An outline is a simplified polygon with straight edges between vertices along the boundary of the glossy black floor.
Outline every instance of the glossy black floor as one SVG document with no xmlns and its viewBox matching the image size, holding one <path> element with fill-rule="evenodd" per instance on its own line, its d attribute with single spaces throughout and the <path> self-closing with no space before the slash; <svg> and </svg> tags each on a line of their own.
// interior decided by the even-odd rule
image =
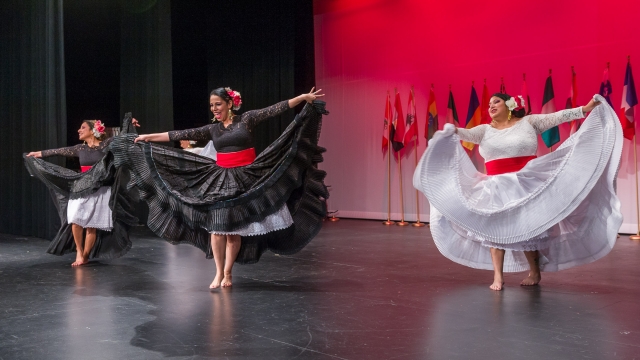
<svg viewBox="0 0 640 360">
<path fill-rule="evenodd" d="M 207 288 L 214 275 L 214 264 L 191 246 L 173 246 L 140 230 L 134 238 L 134 247 L 124 259 L 96 262 L 76 270 L 69 266 L 75 256 L 58 257 L 45 254 L 46 240 L 0 236 L 0 359 L 207 359 L 528 359 L 640 359 L 640 243 L 621 237 L 611 254 L 595 263 L 557 273 L 543 274 L 542 286 L 527 288 L 517 286 L 524 274 L 508 274 L 504 292 L 488 290 L 492 272 L 469 269 L 453 263 L 441 256 L 431 240 L 428 228 L 386 227 L 375 221 L 342 220 L 335 223 L 327 222 L 317 239 L 295 256 L 265 255 L 257 265 L 235 266 L 233 289 L 211 291 Z"/>
</svg>

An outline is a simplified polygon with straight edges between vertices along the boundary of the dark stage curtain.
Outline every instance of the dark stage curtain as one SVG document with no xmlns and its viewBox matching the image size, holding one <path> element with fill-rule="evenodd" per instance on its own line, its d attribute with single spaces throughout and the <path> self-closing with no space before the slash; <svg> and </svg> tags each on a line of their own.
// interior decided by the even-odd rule
<svg viewBox="0 0 640 360">
<path fill-rule="evenodd" d="M 211 89 L 222 86 L 229 86 L 240 91 L 243 97 L 243 110 L 259 109 L 309 91 L 313 83 L 314 76 L 313 61 L 308 64 L 299 62 L 313 59 L 313 18 L 312 1 L 283 0 L 279 1 L 262 1 L 240 0 L 240 1 L 215 2 L 215 16 L 210 17 L 209 29 L 207 33 L 208 55 L 208 82 Z M 293 120 L 294 112 L 290 111 L 277 118 L 260 124 L 255 131 L 256 150 L 260 152 L 279 136 L 286 126 Z"/>
<path fill-rule="evenodd" d="M 99 119 L 109 127 L 119 127 L 124 114 L 120 110 L 120 65 L 121 41 L 120 26 L 122 7 L 119 1 L 64 0 L 64 29 L 67 107 L 68 126 L 67 131 L 67 141 L 70 146 L 78 143 L 77 130 L 84 119 Z"/>
<path fill-rule="evenodd" d="M 173 129 L 172 55 L 171 42 L 171 6 L 169 0 L 135 0 L 123 2 L 123 13 L 121 25 L 121 44 L 120 105 L 121 113 L 130 112 L 144 124 L 141 131 L 146 133 L 167 131 Z"/>
<path fill-rule="evenodd" d="M 3 125 L 0 131 L 0 210 L 0 232 L 21 235 L 30 235 L 47 238 L 53 237 L 59 225 L 57 214 L 45 186 L 38 181 L 30 178 L 23 163 L 21 153 L 66 146 L 65 74 L 63 45 L 63 13 L 62 0 L 2 0 L 0 7 L 1 30 L 0 53 L 0 117 Z"/>
<path fill-rule="evenodd" d="M 315 85 L 313 31 L 313 0 L 289 0 L 267 1 L 240 0 L 219 2 L 209 1 L 172 1 L 173 89 L 174 93 L 175 127 L 181 129 L 204 125 L 210 122 L 212 115 L 209 110 L 209 93 L 213 88 L 229 86 L 241 92 L 243 99 L 242 111 L 262 108 L 308 91 Z M 261 151 L 277 138 L 294 117 L 294 110 L 261 124 L 254 133 L 257 152 Z"/>
</svg>

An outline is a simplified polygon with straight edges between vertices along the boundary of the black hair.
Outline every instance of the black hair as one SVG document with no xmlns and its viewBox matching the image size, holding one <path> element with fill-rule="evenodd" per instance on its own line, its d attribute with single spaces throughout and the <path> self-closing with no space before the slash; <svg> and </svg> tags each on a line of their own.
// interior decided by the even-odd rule
<svg viewBox="0 0 640 360">
<path fill-rule="evenodd" d="M 229 101 L 233 102 L 233 101 L 232 97 L 228 94 L 227 90 L 223 87 L 219 87 L 221 88 L 217 88 L 211 91 L 210 96 L 212 96 L 214 95 L 219 97 L 228 103 Z"/>
<path fill-rule="evenodd" d="M 523 108 L 522 109 L 516 110 L 511 111 L 512 116 L 518 118 L 523 118 L 526 114 L 526 110 L 527 109 Z M 491 96 L 493 97 L 497 97 L 501 99 L 505 102 L 509 100 L 512 96 L 505 93 L 495 93 Z"/>
</svg>

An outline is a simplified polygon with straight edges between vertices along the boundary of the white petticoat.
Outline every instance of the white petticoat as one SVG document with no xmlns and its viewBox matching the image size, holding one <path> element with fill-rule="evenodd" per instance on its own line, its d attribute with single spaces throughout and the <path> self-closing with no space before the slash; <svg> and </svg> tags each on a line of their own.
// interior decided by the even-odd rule
<svg viewBox="0 0 640 360">
<path fill-rule="evenodd" d="M 76 224 L 84 228 L 94 228 L 106 231 L 111 231 L 113 227 L 112 211 L 109 207 L 109 201 L 111 194 L 111 187 L 103 186 L 95 192 L 87 197 L 83 198 L 69 200 L 67 208 L 67 222 L 70 224 Z"/>
<path fill-rule="evenodd" d="M 260 222 L 255 222 L 237 230 L 228 232 L 222 232 L 216 231 L 210 232 L 211 234 L 224 235 L 234 235 L 249 236 L 262 235 L 274 231 L 285 229 L 293 225 L 293 220 L 286 204 L 285 204 L 275 213 L 268 216 Z"/>
<path fill-rule="evenodd" d="M 580 129 L 552 153 L 532 160 L 519 172 L 490 176 L 478 172 L 460 144 L 459 136 L 440 132 L 431 141 L 414 174 L 414 186 L 425 194 L 431 205 L 430 221 L 432 235 L 439 250 L 444 256 L 456 262 L 470 267 L 489 270 L 493 269 L 489 247 L 505 249 L 504 272 L 526 271 L 530 268 L 522 251 L 540 250 L 541 256 L 541 270 L 555 271 L 594 261 L 606 255 L 614 245 L 622 219 L 620 204 L 615 192 L 615 184 L 622 148 L 622 131 L 616 113 L 600 98 L 601 103 L 587 118 Z"/>
<path fill-rule="evenodd" d="M 293 220 L 286 204 L 285 204 L 276 212 L 268 216 L 260 222 L 251 223 L 244 227 L 234 231 L 226 232 L 216 231 L 210 232 L 211 234 L 224 235 L 231 235 L 250 236 L 263 235 L 267 233 L 287 228 L 293 225 Z M 202 150 L 199 155 L 211 158 L 217 161 L 217 151 L 212 141 L 209 141 L 207 145 Z"/>
</svg>

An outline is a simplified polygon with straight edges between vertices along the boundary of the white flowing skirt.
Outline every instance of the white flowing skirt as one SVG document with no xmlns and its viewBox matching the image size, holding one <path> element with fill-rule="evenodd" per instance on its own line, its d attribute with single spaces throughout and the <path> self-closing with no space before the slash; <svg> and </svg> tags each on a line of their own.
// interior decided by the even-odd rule
<svg viewBox="0 0 640 360">
<path fill-rule="evenodd" d="M 284 204 L 278 211 L 264 218 L 263 221 L 251 223 L 244 227 L 234 231 L 228 232 L 223 232 L 215 231 L 209 233 L 220 235 L 233 235 L 248 236 L 263 235 L 267 233 L 287 228 L 293 225 L 293 220 L 286 204 Z"/>
<path fill-rule="evenodd" d="M 458 135 L 439 131 L 430 142 L 414 174 L 414 186 L 426 195 L 431 205 L 431 230 L 436 246 L 444 256 L 460 264 L 481 269 L 492 270 L 490 247 L 505 249 L 504 272 L 526 271 L 530 268 L 522 251 L 540 250 L 541 256 L 541 270 L 556 271 L 592 262 L 606 255 L 613 248 L 622 219 L 619 200 L 616 194 L 616 180 L 622 149 L 622 131 L 617 116 L 604 99 L 597 98 L 603 103 L 591 112 L 580 129 L 553 152 L 530 161 L 523 169 L 518 172 L 489 176 L 478 172 L 462 147 Z"/>
<path fill-rule="evenodd" d="M 109 200 L 111 196 L 111 187 L 103 186 L 95 192 L 87 197 L 83 198 L 69 200 L 67 208 L 67 222 L 70 224 L 76 224 L 84 228 L 94 228 L 106 231 L 111 231 L 113 227 L 112 211 L 109 206 Z"/>
</svg>

